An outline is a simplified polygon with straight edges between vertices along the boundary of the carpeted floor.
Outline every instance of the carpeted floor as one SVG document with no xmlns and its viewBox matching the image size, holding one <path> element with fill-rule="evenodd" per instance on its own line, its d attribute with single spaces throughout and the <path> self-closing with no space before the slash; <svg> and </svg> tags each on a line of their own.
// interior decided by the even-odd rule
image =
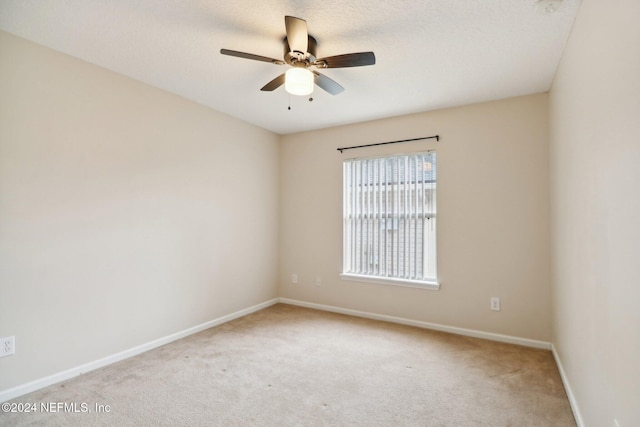
<svg viewBox="0 0 640 427">
<path fill-rule="evenodd" d="M 569 403 L 551 353 L 546 351 L 279 304 L 126 360 L 16 399 L 11 402 L 46 404 L 60 402 L 76 412 L 42 412 L 15 414 L 0 413 L 0 425 L 187 426 L 575 426 Z"/>
</svg>

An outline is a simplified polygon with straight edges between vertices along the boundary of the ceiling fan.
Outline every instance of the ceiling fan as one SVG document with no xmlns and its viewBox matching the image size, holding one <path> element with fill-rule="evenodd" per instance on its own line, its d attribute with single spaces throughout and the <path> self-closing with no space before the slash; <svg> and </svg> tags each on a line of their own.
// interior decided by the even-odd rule
<svg viewBox="0 0 640 427">
<path fill-rule="evenodd" d="M 338 55 L 316 59 L 316 53 L 317 41 L 308 34 L 306 20 L 290 16 L 285 16 L 286 35 L 283 40 L 284 48 L 284 60 L 280 60 L 258 55 L 221 48 L 220 53 L 224 55 L 272 63 L 278 65 L 289 64 L 291 68 L 271 81 L 261 88 L 262 91 L 273 91 L 284 84 L 287 91 L 292 94 L 305 96 L 312 93 L 314 83 L 332 95 L 336 95 L 344 91 L 343 87 L 335 81 L 317 71 L 317 69 L 354 67 L 371 65 L 375 65 L 375 56 L 373 52 L 362 52 Z"/>
</svg>

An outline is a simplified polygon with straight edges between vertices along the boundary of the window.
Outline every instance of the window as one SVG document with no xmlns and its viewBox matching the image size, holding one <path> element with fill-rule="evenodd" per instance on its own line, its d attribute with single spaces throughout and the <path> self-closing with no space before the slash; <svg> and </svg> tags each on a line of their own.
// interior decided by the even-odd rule
<svg viewBox="0 0 640 427">
<path fill-rule="evenodd" d="M 374 158 L 350 159 L 343 162 L 343 279 L 360 280 L 371 282 L 397 284 L 438 289 L 436 270 L 436 152 L 430 152 Z"/>
</svg>

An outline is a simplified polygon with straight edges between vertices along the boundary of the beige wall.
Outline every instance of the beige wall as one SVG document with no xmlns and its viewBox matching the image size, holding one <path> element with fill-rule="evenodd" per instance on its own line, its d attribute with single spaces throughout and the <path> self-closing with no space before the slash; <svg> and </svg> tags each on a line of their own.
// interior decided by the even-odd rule
<svg viewBox="0 0 640 427">
<path fill-rule="evenodd" d="M 16 335 L 17 355 L 0 359 L 0 391 L 134 347 L 276 297 L 278 194 L 278 136 L 169 94 L 64 55 L 0 32 L 0 336 Z"/>
<path fill-rule="evenodd" d="M 538 340 L 551 341 L 550 307 L 547 95 L 537 95 L 285 136 L 281 148 L 281 230 L 279 279 L 281 296 L 314 303 Z M 342 249 L 342 162 L 343 158 L 436 148 L 438 155 L 438 266 L 441 289 L 437 291 L 345 281 L 340 280 Z M 440 143 L 434 140 L 349 151 L 339 154 L 337 147 L 411 138 L 435 134 L 442 136 Z M 502 298 L 502 312 L 491 312 L 489 302 L 492 295 Z M 291 284 L 291 273 L 298 273 L 299 284 Z M 315 286 L 315 276 L 323 279 L 320 287 Z"/>
<path fill-rule="evenodd" d="M 640 426 L 640 23 L 640 3 L 636 0 L 619 0 L 607 2 L 584 0 L 551 91 L 550 100 L 551 178 L 554 303 L 554 342 L 585 425 L 589 427 L 612 426 L 615 417 L 621 427 Z"/>
</svg>

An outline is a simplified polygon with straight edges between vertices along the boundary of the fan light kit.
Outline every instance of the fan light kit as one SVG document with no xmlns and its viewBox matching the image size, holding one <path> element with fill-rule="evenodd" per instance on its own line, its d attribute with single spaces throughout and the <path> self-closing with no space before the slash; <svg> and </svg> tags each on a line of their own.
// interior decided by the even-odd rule
<svg viewBox="0 0 640 427">
<path fill-rule="evenodd" d="M 314 77 L 313 73 L 305 68 L 298 67 L 289 69 L 285 74 L 285 90 L 289 93 L 294 95 L 305 96 L 313 93 Z"/>
<path fill-rule="evenodd" d="M 248 53 L 225 49 L 220 50 L 220 54 L 282 65 L 288 64 L 291 68 L 285 73 L 278 76 L 261 88 L 262 91 L 273 91 L 284 84 L 286 91 L 293 95 L 306 96 L 311 94 L 315 84 L 332 95 L 337 95 L 345 90 L 342 86 L 330 78 L 318 72 L 317 69 L 355 67 L 371 65 L 375 65 L 375 56 L 373 52 L 360 52 L 327 57 L 316 59 L 316 51 L 317 43 L 314 37 L 308 34 L 306 20 L 290 16 L 285 16 L 286 35 L 283 40 L 284 48 L 284 60 L 280 60 Z"/>
</svg>

